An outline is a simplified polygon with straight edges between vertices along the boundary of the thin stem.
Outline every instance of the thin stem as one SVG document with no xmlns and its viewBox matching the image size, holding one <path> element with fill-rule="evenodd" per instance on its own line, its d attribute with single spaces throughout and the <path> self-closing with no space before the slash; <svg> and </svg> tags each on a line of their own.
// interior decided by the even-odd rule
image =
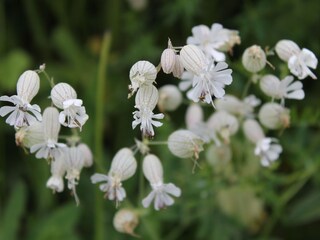
<svg viewBox="0 0 320 240">
<path fill-rule="evenodd" d="M 246 84 L 242 95 L 242 99 L 244 99 L 248 93 L 250 87 L 252 83 L 252 81 L 253 80 L 249 79 Z"/>
<path fill-rule="evenodd" d="M 111 42 L 111 33 L 105 33 L 103 39 L 102 47 L 100 55 L 98 70 L 96 89 L 96 101 L 95 118 L 95 136 L 94 140 L 95 150 L 94 148 L 95 156 L 95 167 L 97 172 L 102 172 L 103 168 L 103 115 L 105 102 L 104 99 L 104 91 L 107 80 L 106 73 L 106 69 L 108 61 L 109 53 Z M 105 230 L 106 223 L 103 200 L 101 193 L 97 187 L 95 194 L 95 221 L 94 228 L 95 226 L 94 239 L 97 240 L 102 240 L 106 239 L 106 235 Z"/>
<path fill-rule="evenodd" d="M 49 83 L 52 89 L 54 87 L 55 83 L 54 84 L 54 80 L 55 79 L 51 78 L 50 77 L 45 70 L 41 71 L 45 76 Z"/>
<path fill-rule="evenodd" d="M 166 145 L 169 143 L 166 141 L 155 141 L 153 142 L 148 142 L 145 144 L 150 145 Z"/>
</svg>

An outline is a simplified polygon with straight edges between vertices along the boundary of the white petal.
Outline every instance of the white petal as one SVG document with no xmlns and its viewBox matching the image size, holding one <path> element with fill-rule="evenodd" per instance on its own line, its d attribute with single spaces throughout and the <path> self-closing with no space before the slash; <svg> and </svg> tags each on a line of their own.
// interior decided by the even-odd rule
<svg viewBox="0 0 320 240">
<path fill-rule="evenodd" d="M 90 179 L 91 179 L 91 181 L 93 184 L 101 182 L 108 182 L 109 178 L 107 175 L 103 174 L 95 173 L 96 174 L 92 175 Z"/>
</svg>

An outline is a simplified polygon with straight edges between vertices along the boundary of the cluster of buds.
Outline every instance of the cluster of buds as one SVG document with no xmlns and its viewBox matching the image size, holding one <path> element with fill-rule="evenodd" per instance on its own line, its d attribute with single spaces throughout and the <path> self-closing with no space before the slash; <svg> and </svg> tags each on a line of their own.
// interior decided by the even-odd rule
<svg viewBox="0 0 320 240">
<path fill-rule="evenodd" d="M 68 187 L 72 192 L 78 205 L 79 203 L 75 188 L 79 180 L 82 167 L 90 167 L 93 162 L 93 156 L 88 146 L 81 142 L 76 130 L 73 131 L 76 136 L 68 136 L 65 143 L 59 141 L 59 136 L 61 125 L 70 128 L 78 128 L 81 130 L 88 118 L 85 109 L 82 105 L 82 100 L 78 99 L 76 92 L 68 83 L 61 83 L 54 85 L 52 79 L 48 79 L 53 87 L 50 96 L 52 103 L 50 107 L 45 108 L 42 114 L 39 106 L 35 104 L 31 106 L 31 101 L 36 95 L 40 88 L 40 80 L 39 73 L 44 72 L 46 77 L 49 76 L 45 72 L 45 65 L 41 65 L 39 70 L 26 70 L 19 78 L 17 84 L 17 95 L 10 96 L 1 96 L 0 101 L 11 102 L 14 106 L 4 106 L 0 108 L 0 116 L 4 117 L 9 114 L 5 122 L 14 127 L 16 131 L 15 137 L 17 145 L 25 149 L 29 149 L 30 153 L 35 153 L 35 157 L 39 159 L 46 159 L 51 166 L 51 176 L 47 183 L 47 187 L 53 190 L 53 192 L 62 192 L 64 188 L 63 176 L 67 179 Z M 58 108 L 62 110 L 60 113 Z"/>
</svg>

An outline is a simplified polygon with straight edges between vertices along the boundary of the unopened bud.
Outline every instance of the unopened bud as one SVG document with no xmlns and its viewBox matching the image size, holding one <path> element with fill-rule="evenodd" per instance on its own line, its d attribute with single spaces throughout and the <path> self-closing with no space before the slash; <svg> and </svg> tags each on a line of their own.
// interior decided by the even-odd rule
<svg viewBox="0 0 320 240">
<path fill-rule="evenodd" d="M 242 61 L 244 68 L 250 72 L 255 73 L 263 69 L 267 63 L 266 56 L 265 52 L 262 50 L 260 46 L 254 45 L 245 50 L 242 57 Z"/>
<path fill-rule="evenodd" d="M 175 65 L 176 55 L 173 49 L 169 48 L 167 48 L 162 52 L 161 59 L 161 65 L 164 73 L 169 74 L 173 71 Z"/>
<path fill-rule="evenodd" d="M 178 78 L 180 79 L 184 71 L 184 67 L 181 61 L 181 57 L 178 55 L 175 56 L 176 60 L 175 58 L 175 63 L 173 71 L 173 76 Z"/>
<path fill-rule="evenodd" d="M 138 216 L 136 212 L 130 209 L 124 209 L 126 208 L 119 210 L 115 215 L 113 220 L 113 224 L 115 228 L 118 232 L 125 233 L 136 237 L 139 236 L 135 234 L 134 231 L 139 222 Z"/>
</svg>

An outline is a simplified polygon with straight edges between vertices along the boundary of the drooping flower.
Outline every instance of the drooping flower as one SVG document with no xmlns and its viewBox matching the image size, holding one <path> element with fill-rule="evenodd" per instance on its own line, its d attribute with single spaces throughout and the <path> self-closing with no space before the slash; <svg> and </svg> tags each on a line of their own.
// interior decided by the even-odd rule
<svg viewBox="0 0 320 240">
<path fill-rule="evenodd" d="M 0 116 L 3 117 L 10 113 L 9 117 L 6 119 L 6 123 L 17 128 L 30 125 L 34 122 L 42 120 L 41 111 L 40 107 L 36 104 L 32 105 L 30 103 L 35 96 L 38 92 L 40 87 L 40 80 L 38 74 L 34 71 L 28 70 L 23 73 L 19 78 L 17 84 L 17 94 L 10 97 L 6 96 L 1 96 L 0 101 L 10 102 L 14 104 L 14 106 L 4 106 L 0 108 Z"/>
<path fill-rule="evenodd" d="M 64 109 L 59 113 L 59 121 L 62 125 L 70 128 L 74 128 L 78 127 L 81 130 L 83 126 L 89 117 L 86 113 L 85 107 L 82 106 L 83 102 L 81 99 L 77 99 L 77 95 L 75 90 L 67 83 L 59 83 L 52 88 L 51 93 L 51 98 L 54 105 L 60 109 Z"/>
<path fill-rule="evenodd" d="M 51 163 L 51 176 L 48 180 L 46 184 L 47 188 L 49 188 L 53 190 L 53 192 L 62 192 L 64 189 L 64 183 L 63 178 L 66 172 L 67 165 L 66 164 L 66 157 L 65 153 L 63 153 L 53 161 Z"/>
<path fill-rule="evenodd" d="M 66 145 L 61 143 L 58 143 L 58 137 L 60 129 L 59 117 L 59 113 L 57 109 L 54 107 L 49 107 L 44 110 L 43 117 L 43 137 L 44 135 L 43 141 L 32 146 L 31 145 L 30 152 L 32 153 L 37 152 L 35 156 L 40 159 L 40 158 L 49 159 L 49 160 L 57 158 L 61 153 L 63 149 Z"/>
<path fill-rule="evenodd" d="M 120 209 L 115 215 L 113 219 L 113 224 L 115 228 L 118 232 L 125 233 L 135 237 L 138 237 L 138 235 L 134 233 L 134 229 L 136 228 L 139 223 L 139 221 L 138 214 L 133 210 L 126 208 L 122 208 L 124 209 Z"/>
<path fill-rule="evenodd" d="M 217 133 L 223 140 L 227 145 L 230 141 L 230 136 L 234 135 L 238 130 L 239 126 L 238 119 L 234 116 L 225 111 L 215 111 L 209 118 L 207 122 L 208 129 Z"/>
<path fill-rule="evenodd" d="M 315 55 L 309 50 L 305 48 L 301 50 L 298 45 L 294 42 L 290 40 L 280 40 L 276 45 L 275 49 L 277 54 L 278 54 L 279 58 L 288 63 L 288 67 L 289 67 L 291 73 L 300 79 L 304 79 L 308 76 L 309 76 L 314 79 L 318 79 L 317 78 L 312 72 L 309 68 L 315 69 L 317 67 L 318 61 Z"/>
<path fill-rule="evenodd" d="M 198 159 L 199 157 L 199 153 L 204 150 L 203 149 L 203 145 L 204 143 L 203 139 L 194 133 L 188 130 L 179 130 L 175 131 L 169 136 L 168 141 L 168 147 L 171 153 L 176 156 L 182 158 L 193 158 Z"/>
<path fill-rule="evenodd" d="M 178 88 L 174 85 L 170 84 L 167 84 L 159 88 L 159 95 L 158 106 L 161 112 L 162 111 L 173 111 L 177 109 L 180 105 L 182 102 L 182 95 Z"/>
<path fill-rule="evenodd" d="M 131 68 L 129 73 L 129 77 L 131 82 L 131 85 L 129 85 L 129 89 L 131 92 L 128 97 L 132 96 L 140 87 L 152 85 L 155 80 L 157 75 L 157 71 L 154 65 L 151 63 L 147 61 L 138 61 L 138 62 L 134 64 Z"/>
<path fill-rule="evenodd" d="M 122 186 L 122 182 L 133 176 L 135 172 L 137 167 L 137 163 L 131 150 L 127 148 L 122 148 L 117 152 L 112 161 L 110 169 L 108 175 L 101 174 L 97 173 L 91 176 L 92 183 L 106 182 L 101 184 L 100 183 L 100 190 L 106 193 L 105 194 L 104 197 L 110 200 L 115 200 L 117 204 L 122 201 L 123 201 L 126 196 L 125 190 Z"/>
<path fill-rule="evenodd" d="M 157 104 L 159 97 L 158 91 L 156 87 L 152 85 L 148 85 L 150 86 L 145 86 L 139 89 L 136 95 L 135 102 L 135 106 L 138 110 L 133 112 L 133 116 L 134 120 L 132 123 L 133 130 L 137 125 L 141 124 L 140 129 L 143 135 L 152 137 L 154 134 L 153 126 L 159 127 L 162 126 L 162 123 L 152 119 L 161 119 L 165 116 L 162 113 L 158 114 L 153 114 L 153 110 Z"/>
<path fill-rule="evenodd" d="M 257 121 L 252 119 L 248 119 L 244 121 L 243 127 L 244 133 L 248 140 L 251 142 L 256 145 L 254 152 L 255 154 L 256 155 L 260 157 L 260 161 L 262 165 L 266 167 L 271 165 L 272 163 L 278 159 L 280 154 L 282 151 L 282 147 L 278 143 L 278 139 L 274 138 L 265 137 L 264 133 L 261 127 Z"/>
<path fill-rule="evenodd" d="M 288 127 L 290 124 L 290 114 L 289 109 L 286 108 L 277 103 L 266 103 L 261 107 L 258 115 L 259 119 L 263 126 L 267 127 L 269 129 L 281 129 Z"/>
<path fill-rule="evenodd" d="M 65 149 L 65 155 L 66 175 L 65 177 L 68 181 L 68 189 L 71 190 L 75 198 L 76 203 L 78 206 L 80 202 L 76 192 L 76 185 L 78 185 L 79 180 L 81 171 L 84 166 L 84 158 L 85 158 L 81 149 L 79 146 L 72 146 L 74 147 L 69 147 Z"/>
<path fill-rule="evenodd" d="M 197 46 L 205 53 L 207 57 L 215 61 L 225 61 L 225 55 L 222 51 L 228 51 L 232 48 L 234 44 L 238 44 L 240 40 L 237 36 L 237 31 L 233 31 L 226 29 L 224 29 L 222 25 L 217 23 L 213 23 L 210 30 L 206 25 L 199 25 L 192 28 L 193 36 L 187 38 L 187 44 L 192 44 Z"/>
<path fill-rule="evenodd" d="M 288 76 L 283 79 L 280 81 L 276 76 L 272 75 L 266 75 L 260 79 L 260 87 L 263 92 L 267 95 L 275 99 L 281 99 L 282 104 L 284 104 L 284 100 L 285 98 L 292 99 L 303 99 L 305 95 L 303 89 L 302 90 L 303 84 L 299 81 L 295 81 L 294 83 L 294 79 L 293 76 Z"/>
<path fill-rule="evenodd" d="M 174 204 L 174 199 L 170 195 L 177 197 L 181 196 L 181 190 L 172 183 L 164 184 L 163 181 L 163 168 L 161 163 L 157 156 L 153 155 L 154 154 L 150 154 L 144 157 L 143 164 L 143 171 L 144 175 L 150 183 L 152 190 L 147 197 L 142 200 L 142 204 L 145 208 L 149 207 L 152 201 L 154 200 L 154 207 L 157 211 L 161 209 Z"/>
</svg>

